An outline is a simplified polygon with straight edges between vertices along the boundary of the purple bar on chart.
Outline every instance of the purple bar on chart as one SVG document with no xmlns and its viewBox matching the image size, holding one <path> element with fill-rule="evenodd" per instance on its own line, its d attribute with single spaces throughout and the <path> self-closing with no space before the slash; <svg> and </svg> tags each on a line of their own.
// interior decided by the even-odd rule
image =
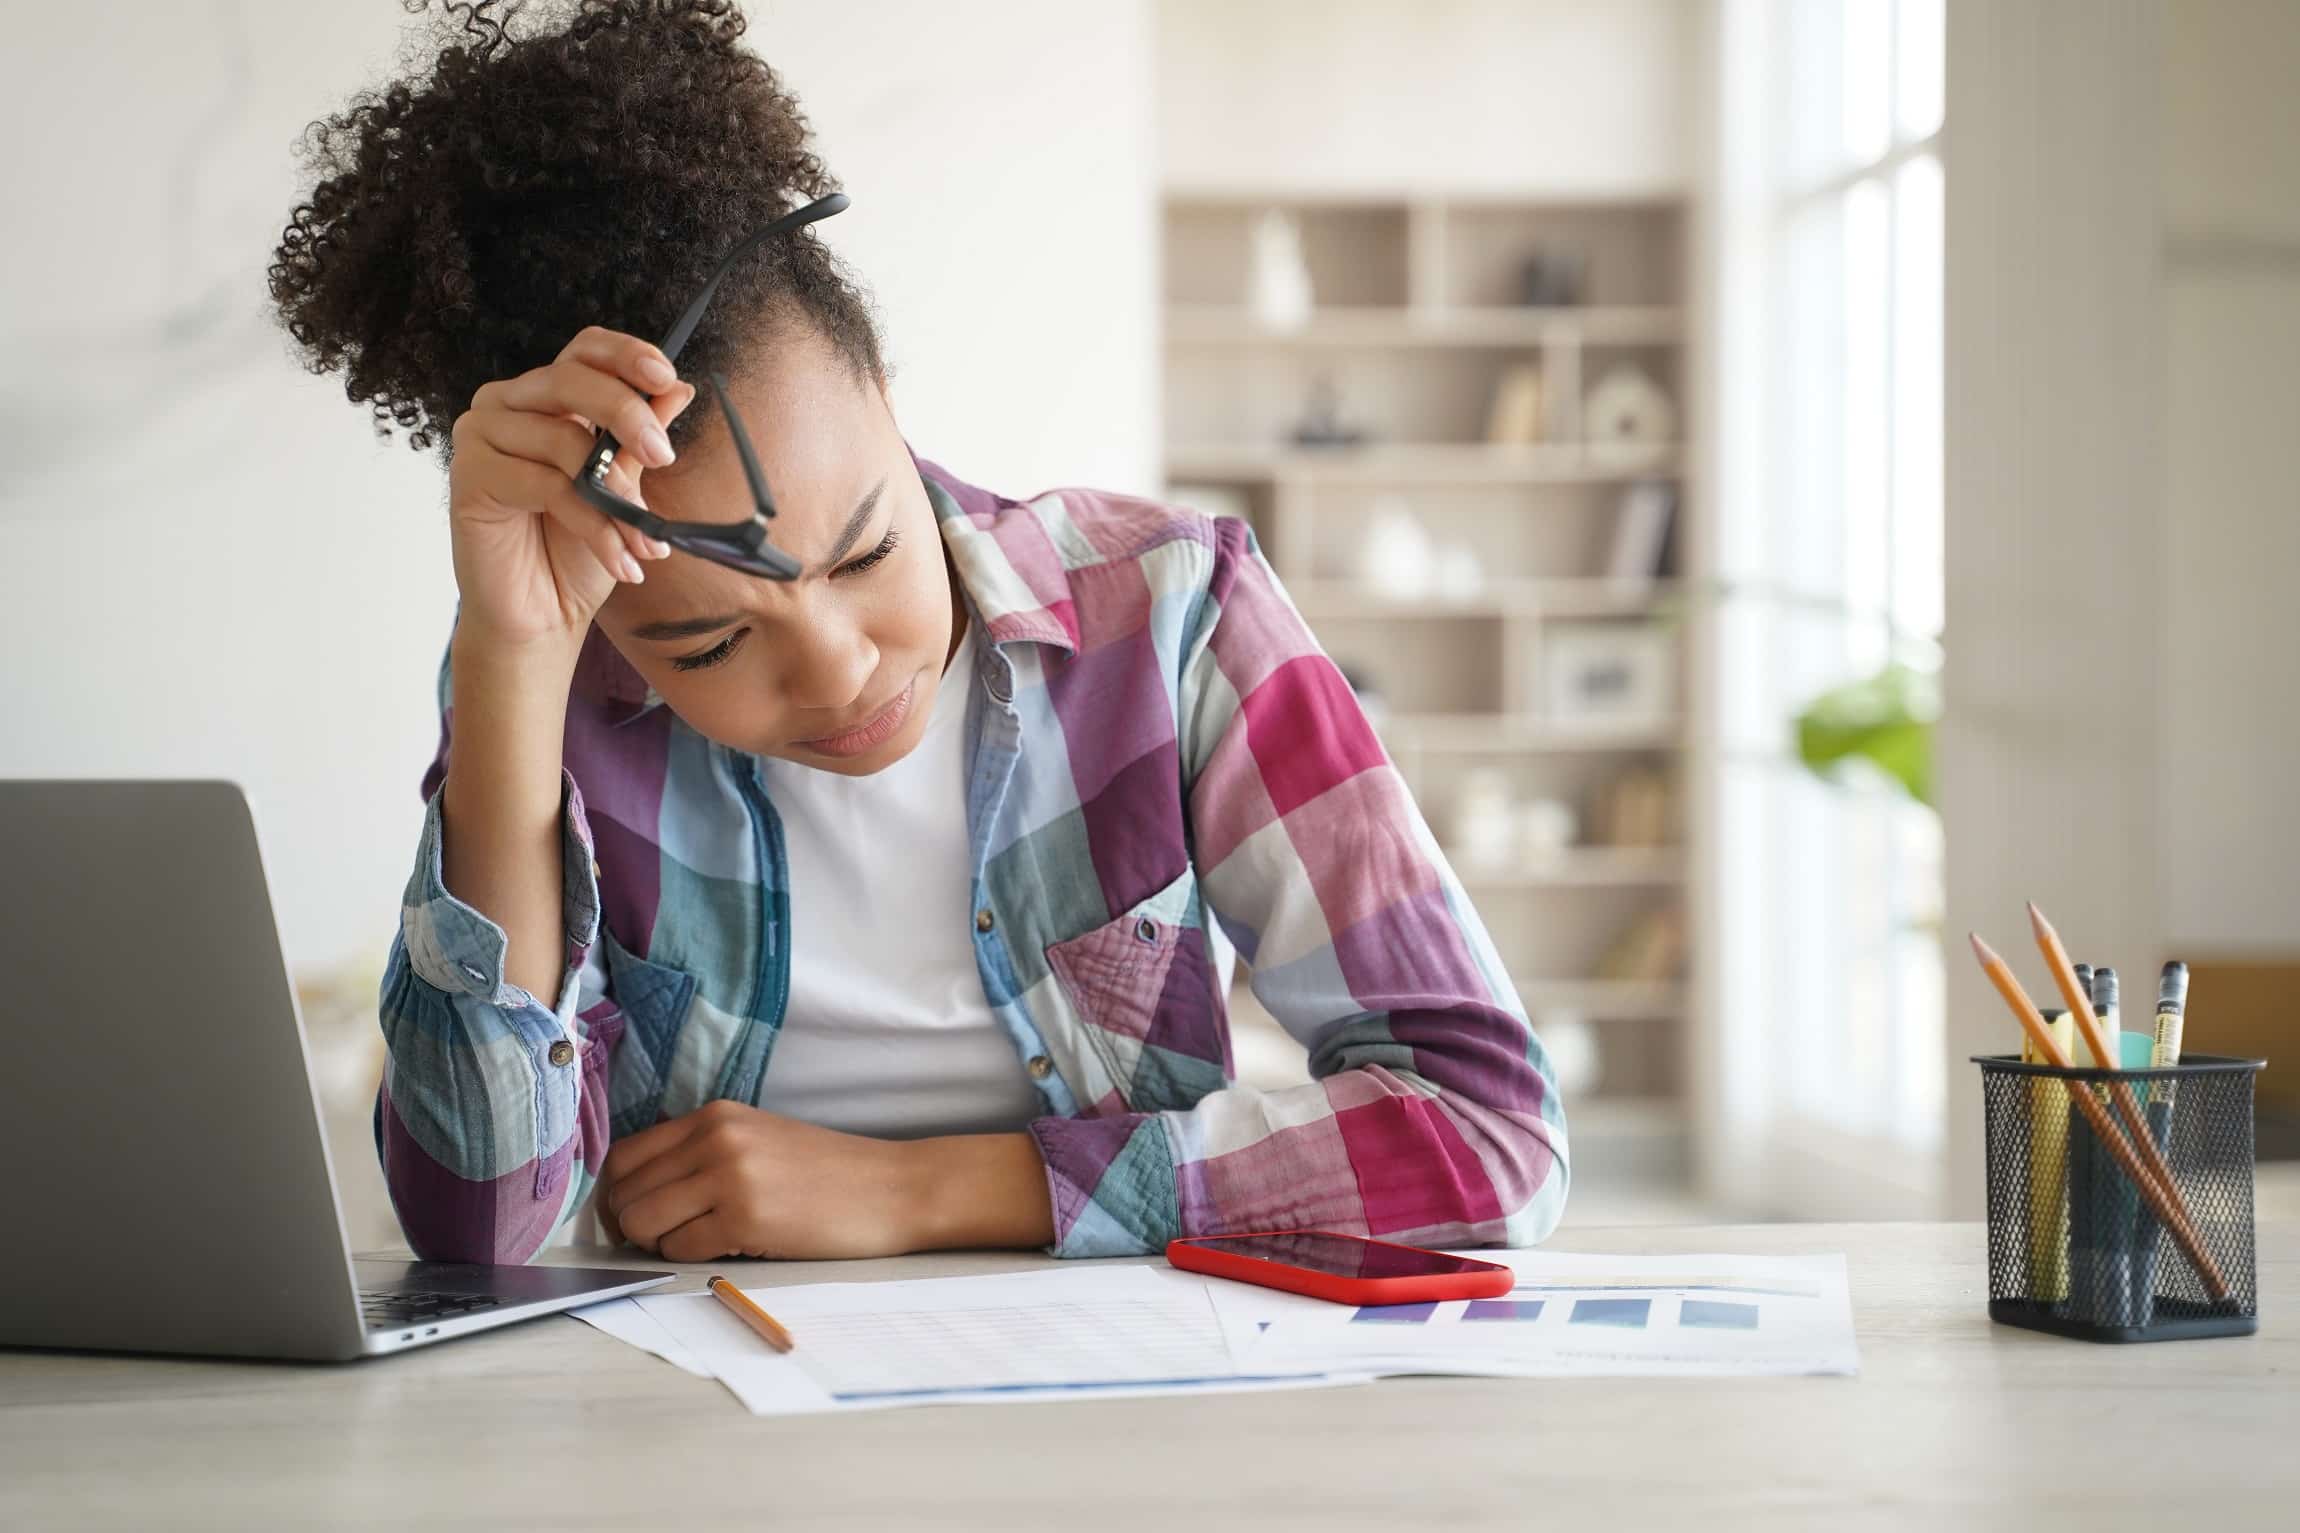
<svg viewBox="0 0 2300 1533">
<path fill-rule="evenodd" d="M 1426 1322 L 1433 1316 L 1436 1306 L 1435 1302 L 1360 1307 L 1351 1318 L 1353 1322 L 1372 1322 L 1417 1324 Z"/>
<path fill-rule="evenodd" d="M 1759 1307 L 1753 1304 L 1687 1299 L 1681 1305 L 1680 1324 L 1687 1327 L 1754 1330 L 1759 1326 Z"/>
<path fill-rule="evenodd" d="M 1538 1319 L 1544 1309 L 1545 1301 L 1537 1300 L 1526 1301 L 1502 1299 L 1498 1300 L 1473 1300 L 1468 1302 L 1463 1317 L 1464 1321 L 1530 1321 Z"/>
<path fill-rule="evenodd" d="M 1646 1299 L 1585 1299 L 1576 1301 L 1569 1322 L 1578 1325 L 1601 1325 L 1641 1329 L 1647 1325 L 1651 1301 Z"/>
</svg>

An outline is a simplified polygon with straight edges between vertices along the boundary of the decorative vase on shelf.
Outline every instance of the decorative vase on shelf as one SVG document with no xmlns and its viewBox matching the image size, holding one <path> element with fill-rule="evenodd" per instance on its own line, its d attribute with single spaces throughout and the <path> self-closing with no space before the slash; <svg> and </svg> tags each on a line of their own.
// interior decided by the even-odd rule
<svg viewBox="0 0 2300 1533">
<path fill-rule="evenodd" d="M 1436 576 L 1437 553 L 1427 529 L 1402 498 L 1388 494 L 1374 501 L 1365 536 L 1358 549 L 1357 576 L 1361 585 L 1371 593 L 1390 600 L 1411 601 L 1427 595 Z"/>
<path fill-rule="evenodd" d="M 1291 215 L 1275 209 L 1264 212 L 1257 220 L 1252 235 L 1252 312 L 1257 323 L 1267 330 L 1285 332 L 1299 330 L 1309 320 L 1313 306 L 1313 286 L 1303 253 L 1299 225 Z"/>
<path fill-rule="evenodd" d="M 1570 804 L 1555 798 L 1539 798 L 1526 803 L 1519 811 L 1518 836 L 1521 853 L 1526 863 L 1535 865 L 1558 860 L 1572 847 L 1579 833 L 1579 818 Z"/>
<path fill-rule="evenodd" d="M 1515 811 L 1508 774 L 1492 768 L 1482 768 L 1466 773 L 1456 798 L 1450 831 L 1458 855 L 1468 867 L 1484 871 L 1507 869 L 1515 859 Z"/>
<path fill-rule="evenodd" d="M 1593 460 L 1614 467 L 1646 466 L 1661 460 L 1677 437 L 1677 410 L 1666 391 L 1641 368 L 1623 362 L 1608 369 L 1589 390 L 1583 406 L 1588 451 Z"/>
<path fill-rule="evenodd" d="M 1534 1028 L 1547 1054 L 1560 1095 L 1570 1104 L 1573 1098 L 1596 1087 L 1600 1077 L 1601 1058 L 1595 1032 L 1582 1013 L 1554 1007 L 1533 1017 Z"/>
</svg>

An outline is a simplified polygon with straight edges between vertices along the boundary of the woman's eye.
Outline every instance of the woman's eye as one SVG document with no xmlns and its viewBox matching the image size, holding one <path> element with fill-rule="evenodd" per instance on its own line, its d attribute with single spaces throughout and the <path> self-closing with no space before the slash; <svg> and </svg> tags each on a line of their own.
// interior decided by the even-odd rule
<svg viewBox="0 0 2300 1533">
<path fill-rule="evenodd" d="M 700 654 L 674 658 L 671 663 L 674 669 L 680 671 L 690 671 L 714 666 L 724 661 L 733 653 L 748 630 L 738 629 L 711 649 Z"/>
<path fill-rule="evenodd" d="M 842 578 L 867 571 L 890 555 L 899 544 L 899 533 L 891 528 L 883 539 L 867 554 L 839 568 L 832 578 Z"/>
</svg>

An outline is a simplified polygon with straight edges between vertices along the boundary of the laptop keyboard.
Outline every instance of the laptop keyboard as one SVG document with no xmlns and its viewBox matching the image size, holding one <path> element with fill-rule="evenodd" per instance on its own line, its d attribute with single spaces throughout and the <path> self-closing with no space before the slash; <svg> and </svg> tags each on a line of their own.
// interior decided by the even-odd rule
<svg viewBox="0 0 2300 1533">
<path fill-rule="evenodd" d="M 388 1329 L 415 1323 L 457 1318 L 500 1306 L 504 1301 L 501 1297 L 483 1294 L 406 1290 L 362 1291 L 359 1296 L 364 1321 L 369 1329 Z"/>
</svg>

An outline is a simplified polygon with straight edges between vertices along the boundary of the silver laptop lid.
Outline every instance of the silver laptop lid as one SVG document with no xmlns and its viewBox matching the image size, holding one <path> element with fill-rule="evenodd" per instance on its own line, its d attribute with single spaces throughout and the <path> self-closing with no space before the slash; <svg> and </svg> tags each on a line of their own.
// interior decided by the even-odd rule
<svg viewBox="0 0 2300 1533">
<path fill-rule="evenodd" d="M 356 1356 L 363 1342 L 353 1280 L 301 1029 L 247 801 L 231 782 L 0 782 L 0 1164 L 11 1168 L 8 1223 L 21 1236 L 0 1268 L 0 1344 L 317 1357 Z"/>
</svg>

